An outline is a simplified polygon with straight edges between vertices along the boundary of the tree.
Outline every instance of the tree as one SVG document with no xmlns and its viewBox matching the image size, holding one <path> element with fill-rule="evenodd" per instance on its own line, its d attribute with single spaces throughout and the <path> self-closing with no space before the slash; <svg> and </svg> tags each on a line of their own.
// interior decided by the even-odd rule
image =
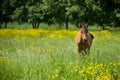
<svg viewBox="0 0 120 80">
<path fill-rule="evenodd" d="M 100 25 L 105 24 L 113 24 L 114 26 L 119 25 L 120 25 L 120 0 L 1 0 L 0 3 L 0 16 L 1 16 L 0 20 L 0 24 L 6 23 L 5 24 L 5 28 L 7 27 L 7 23 L 11 21 L 16 21 L 20 23 L 25 22 L 27 22 L 31 23 L 32 27 L 35 28 L 39 28 L 40 23 L 42 23 L 43 22 L 49 24 L 47 25 L 54 24 L 58 23 L 60 27 L 65 23 L 66 26 L 65 26 L 67 30 L 69 27 L 68 23 L 75 23 L 73 24 L 80 22 L 88 22 L 91 24 L 92 24 L 96 23 Z"/>
<path fill-rule="evenodd" d="M 0 14 L 1 18 L 0 21 L 1 25 L 3 22 L 5 24 L 5 28 L 7 28 L 7 24 L 10 20 L 11 22 L 11 17 L 10 17 L 14 9 L 10 4 L 10 1 L 8 0 L 3 0 L 1 1 L 0 2 Z"/>
<path fill-rule="evenodd" d="M 75 0 L 60 0 L 56 2 L 55 1 L 56 5 L 54 5 L 53 9 L 54 9 L 53 13 L 54 11 L 54 17 L 56 22 L 60 24 L 65 23 L 66 25 L 66 29 L 68 29 L 68 24 L 69 20 L 71 23 L 72 21 L 73 23 L 72 18 L 75 18 L 72 16 L 76 16 L 73 14 L 77 13 L 76 17 L 77 16 L 80 16 L 82 14 L 82 10 L 79 10 L 83 7 L 82 6 L 81 4 L 83 3 L 80 3 L 84 0 L 81 0 L 81 2 Z"/>
<path fill-rule="evenodd" d="M 41 9 L 41 5 L 42 5 L 40 0 L 33 0 L 35 1 L 32 0 L 30 1 L 26 4 L 27 11 L 28 9 L 28 23 L 29 21 L 32 25 L 32 27 L 37 29 L 38 27 L 39 29 L 40 21 L 44 18 L 44 14 L 45 15 Z"/>
</svg>

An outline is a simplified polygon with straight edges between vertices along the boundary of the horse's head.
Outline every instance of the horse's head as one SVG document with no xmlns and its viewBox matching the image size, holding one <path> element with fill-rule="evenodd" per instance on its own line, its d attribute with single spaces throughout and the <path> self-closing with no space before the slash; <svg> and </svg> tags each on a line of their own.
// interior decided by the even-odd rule
<svg viewBox="0 0 120 80">
<path fill-rule="evenodd" d="M 83 24 L 78 23 L 78 26 L 81 28 L 80 31 L 82 41 L 85 42 L 87 41 L 87 37 L 88 29 L 88 24 L 87 23 Z"/>
</svg>

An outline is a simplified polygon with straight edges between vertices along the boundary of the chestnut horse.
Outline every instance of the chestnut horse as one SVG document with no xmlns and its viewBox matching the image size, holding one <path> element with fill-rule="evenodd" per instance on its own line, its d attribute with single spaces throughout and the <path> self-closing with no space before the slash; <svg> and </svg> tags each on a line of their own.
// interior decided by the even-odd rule
<svg viewBox="0 0 120 80">
<path fill-rule="evenodd" d="M 82 51 L 86 53 L 89 53 L 91 45 L 92 45 L 92 41 L 94 37 L 89 31 L 88 33 L 88 24 L 82 24 L 78 23 L 78 27 L 80 27 L 81 28 L 78 33 L 75 40 L 76 42 L 77 49 L 80 54 Z"/>
</svg>

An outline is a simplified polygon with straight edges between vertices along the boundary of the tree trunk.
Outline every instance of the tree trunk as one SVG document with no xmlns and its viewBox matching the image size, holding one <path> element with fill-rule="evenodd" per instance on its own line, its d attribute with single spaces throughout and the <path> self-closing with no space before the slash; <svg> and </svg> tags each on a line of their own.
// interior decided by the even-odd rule
<svg viewBox="0 0 120 80">
<path fill-rule="evenodd" d="M 66 28 L 68 31 L 68 24 L 69 16 L 67 14 L 66 19 Z"/>
<path fill-rule="evenodd" d="M 35 23 L 33 21 L 32 24 L 33 30 L 35 27 Z"/>
<path fill-rule="evenodd" d="M 7 22 L 5 22 L 5 30 L 7 27 Z"/>
<path fill-rule="evenodd" d="M 32 25 L 33 29 L 38 29 L 40 24 L 40 22 L 32 22 Z"/>
<path fill-rule="evenodd" d="M 36 28 L 38 29 L 40 24 L 40 22 L 37 22 Z"/>
</svg>

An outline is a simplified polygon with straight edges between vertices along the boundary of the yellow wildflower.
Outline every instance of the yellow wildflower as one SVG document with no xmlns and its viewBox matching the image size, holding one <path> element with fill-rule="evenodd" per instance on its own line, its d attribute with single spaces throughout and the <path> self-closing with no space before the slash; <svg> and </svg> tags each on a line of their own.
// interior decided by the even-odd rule
<svg viewBox="0 0 120 80">
<path fill-rule="evenodd" d="M 48 79 L 51 79 L 51 77 L 52 76 L 48 75 Z"/>
<path fill-rule="evenodd" d="M 58 74 L 59 73 L 59 69 L 56 69 L 55 72 L 56 73 Z"/>
<path fill-rule="evenodd" d="M 56 79 L 58 76 L 58 74 L 55 74 Z"/>
<path fill-rule="evenodd" d="M 56 76 L 52 75 L 52 79 L 56 78 L 54 77 Z"/>
</svg>

